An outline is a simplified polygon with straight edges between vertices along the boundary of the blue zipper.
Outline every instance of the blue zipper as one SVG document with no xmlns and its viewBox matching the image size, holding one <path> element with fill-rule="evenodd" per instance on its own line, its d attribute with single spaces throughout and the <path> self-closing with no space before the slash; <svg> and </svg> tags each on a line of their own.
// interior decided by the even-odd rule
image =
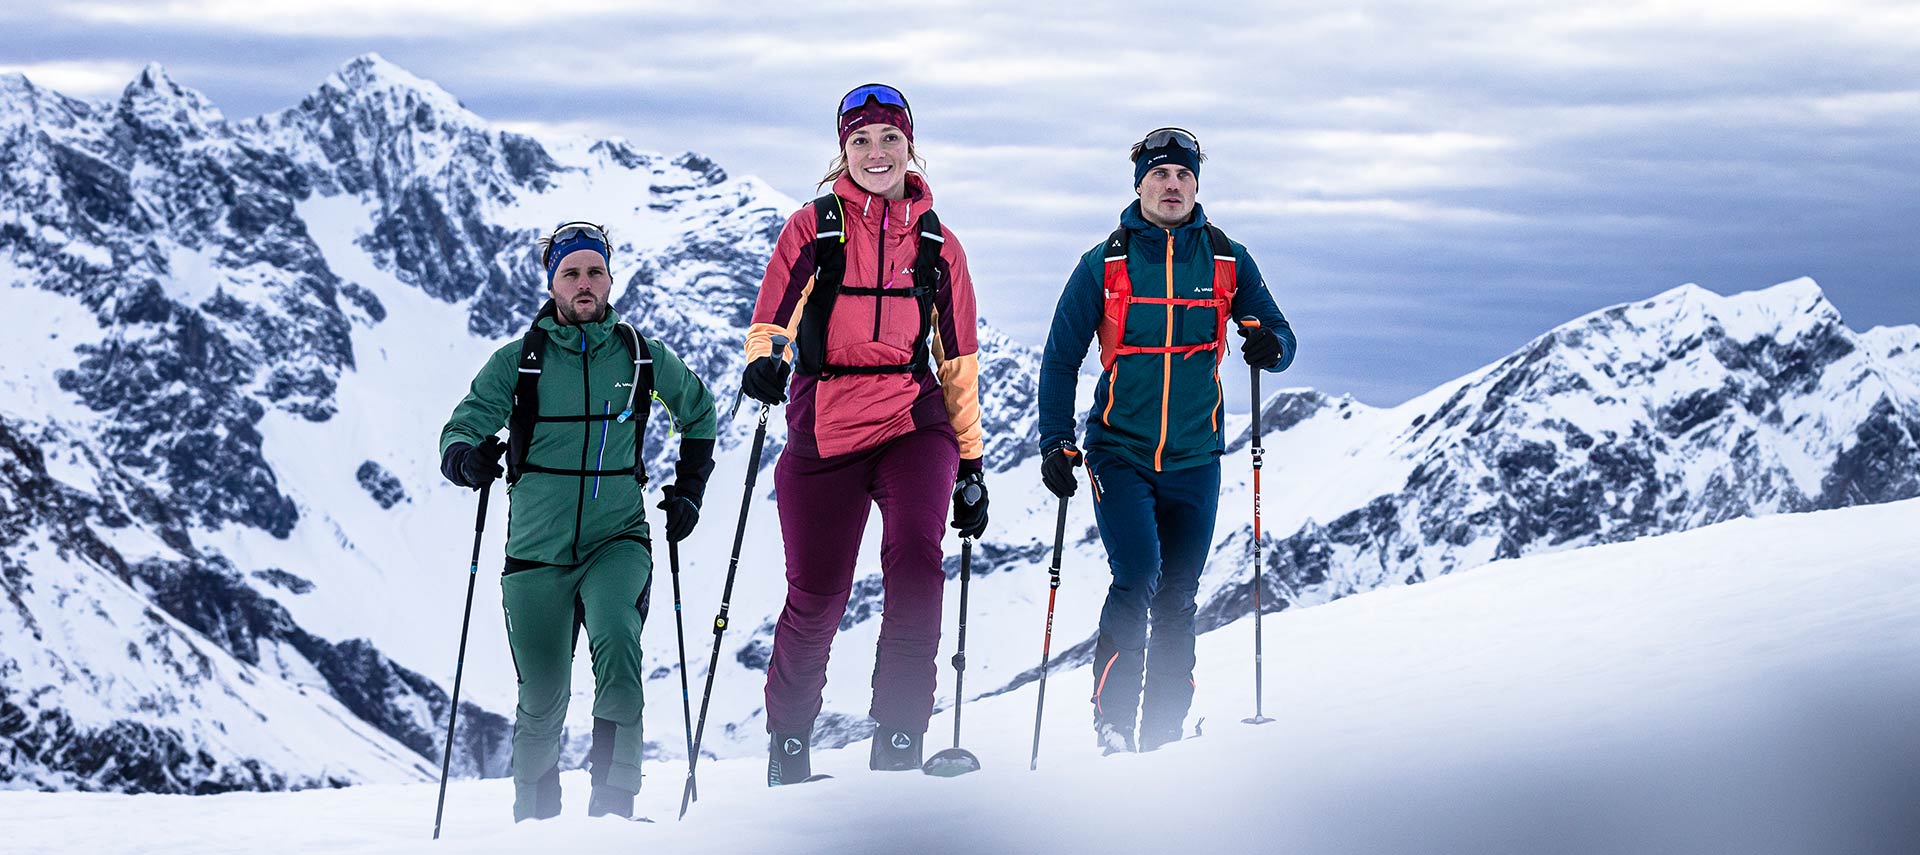
<svg viewBox="0 0 1920 855">
<path fill-rule="evenodd" d="M 595 470 L 601 469 L 604 459 L 604 452 L 608 430 L 608 422 L 602 420 L 602 435 L 596 459 Z M 597 499 L 602 476 L 596 475 L 594 489 L 590 499 Z M 603 402 L 603 415 L 611 415 L 610 405 L 611 401 Z"/>
</svg>

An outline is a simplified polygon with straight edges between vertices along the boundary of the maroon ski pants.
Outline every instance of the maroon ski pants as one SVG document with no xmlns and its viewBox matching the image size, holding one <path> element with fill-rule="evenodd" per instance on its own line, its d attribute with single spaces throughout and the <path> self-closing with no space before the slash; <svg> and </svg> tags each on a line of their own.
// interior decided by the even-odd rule
<svg viewBox="0 0 1920 855">
<path fill-rule="evenodd" d="M 819 711 L 831 644 L 847 608 L 861 537 L 872 505 L 877 503 L 883 520 L 881 562 L 884 596 L 869 715 L 882 726 L 917 733 L 925 732 L 932 712 L 944 581 L 941 548 L 958 461 L 958 445 L 950 427 L 944 423 L 913 431 L 869 450 L 824 459 L 783 453 L 774 471 L 776 494 L 787 563 L 788 595 L 776 629 L 765 692 L 769 731 L 784 733 L 809 732 Z"/>
</svg>

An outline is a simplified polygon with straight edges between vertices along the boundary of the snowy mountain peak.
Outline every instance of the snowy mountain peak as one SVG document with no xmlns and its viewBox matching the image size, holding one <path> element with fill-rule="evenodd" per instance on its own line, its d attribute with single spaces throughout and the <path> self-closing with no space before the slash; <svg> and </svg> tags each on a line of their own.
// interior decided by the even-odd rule
<svg viewBox="0 0 1920 855">
<path fill-rule="evenodd" d="M 202 93 L 176 83 L 159 63 L 149 63 L 123 90 L 118 107 L 131 123 L 157 130 L 171 130 L 186 138 L 202 138 L 212 128 L 225 123 L 224 115 Z"/>
<path fill-rule="evenodd" d="M 484 120 L 466 108 L 457 97 L 432 81 L 422 78 L 376 53 L 369 52 L 355 58 L 342 66 L 325 80 L 316 95 L 341 97 L 351 101 L 381 105 L 391 117 L 403 124 L 426 120 L 430 114 L 441 122 L 466 127 L 485 125 Z"/>
<path fill-rule="evenodd" d="M 71 128 L 80 118 L 92 112 L 94 105 L 39 86 L 21 72 L 0 74 L 0 129 L 46 130 Z"/>
</svg>

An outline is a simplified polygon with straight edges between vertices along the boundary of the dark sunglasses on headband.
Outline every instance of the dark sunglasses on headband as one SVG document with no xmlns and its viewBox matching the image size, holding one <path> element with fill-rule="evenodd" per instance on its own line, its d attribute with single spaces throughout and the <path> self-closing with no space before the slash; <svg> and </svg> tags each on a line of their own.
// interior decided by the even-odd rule
<svg viewBox="0 0 1920 855">
<path fill-rule="evenodd" d="M 841 116 L 864 105 L 870 100 L 876 101 L 881 104 L 899 107 L 907 112 L 908 118 L 912 118 L 911 108 L 906 99 L 897 89 L 884 84 L 870 83 L 855 88 L 847 93 L 841 100 L 836 117 Z"/>
<path fill-rule="evenodd" d="M 1170 144 L 1176 145 L 1198 153 L 1200 149 L 1197 138 L 1192 132 L 1176 127 L 1165 127 L 1150 132 L 1142 141 L 1143 150 L 1162 148 Z"/>
<path fill-rule="evenodd" d="M 577 237 L 584 237 L 598 242 L 611 248 L 611 244 L 601 226 L 581 221 L 576 221 L 563 224 L 555 229 L 542 254 L 542 266 L 551 265 L 550 255 L 553 248 Z"/>
</svg>

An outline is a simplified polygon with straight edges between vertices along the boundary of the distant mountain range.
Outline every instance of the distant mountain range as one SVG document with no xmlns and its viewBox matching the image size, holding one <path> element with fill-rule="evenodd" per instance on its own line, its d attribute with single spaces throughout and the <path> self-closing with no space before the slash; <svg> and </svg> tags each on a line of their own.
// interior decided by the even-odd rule
<svg viewBox="0 0 1920 855">
<path fill-rule="evenodd" d="M 612 224 L 618 311 L 668 343 L 730 403 L 741 366 L 740 341 L 773 238 L 797 202 L 692 152 L 667 157 L 615 140 L 542 140 L 494 129 L 437 86 L 370 54 L 348 63 L 293 109 L 237 122 L 151 65 L 113 102 L 80 102 L 7 74 L 0 81 L 0 295 L 18 330 L 0 377 L 0 787 L 185 792 L 340 785 L 437 775 L 472 518 L 471 494 L 440 482 L 434 445 L 439 425 L 488 351 L 522 330 L 543 296 L 531 245 L 542 228 L 583 215 Z M 1851 331 L 1809 280 L 1728 298 L 1688 286 L 1569 322 L 1503 360 L 1398 407 L 1378 409 L 1304 390 L 1281 391 L 1264 402 L 1268 609 L 1310 604 L 1527 554 L 1630 539 L 1737 518 L 1920 496 L 1920 327 Z M 1034 579 L 1048 557 L 1053 502 L 1034 473 L 1036 352 L 982 323 L 983 391 L 996 522 L 977 552 L 970 685 L 991 693 L 1031 678 Z M 763 479 L 708 740 L 723 754 L 762 745 L 756 692 L 782 593 L 773 499 Z M 503 773 L 513 695 L 490 584 L 481 585 L 456 752 L 458 774 Z M 730 524 L 752 424 L 750 407 L 724 427 L 708 520 L 687 544 L 690 657 L 702 665 Z M 1204 628 L 1247 616 L 1251 601 L 1245 417 L 1233 417 L 1216 557 L 1202 584 Z M 818 740 L 837 745 L 864 736 L 862 669 L 881 605 L 871 543 L 846 618 Z M 1087 507 L 1072 506 L 1075 579 L 1059 632 L 1074 641 L 1089 633 L 1105 566 Z M 649 629 L 650 751 L 672 757 L 680 748 L 672 644 Z M 659 429 L 647 445 L 651 468 L 663 473 L 676 445 Z M 496 569 L 504 517 L 496 511 L 484 566 Z M 776 415 L 769 452 L 785 437 Z"/>
</svg>

